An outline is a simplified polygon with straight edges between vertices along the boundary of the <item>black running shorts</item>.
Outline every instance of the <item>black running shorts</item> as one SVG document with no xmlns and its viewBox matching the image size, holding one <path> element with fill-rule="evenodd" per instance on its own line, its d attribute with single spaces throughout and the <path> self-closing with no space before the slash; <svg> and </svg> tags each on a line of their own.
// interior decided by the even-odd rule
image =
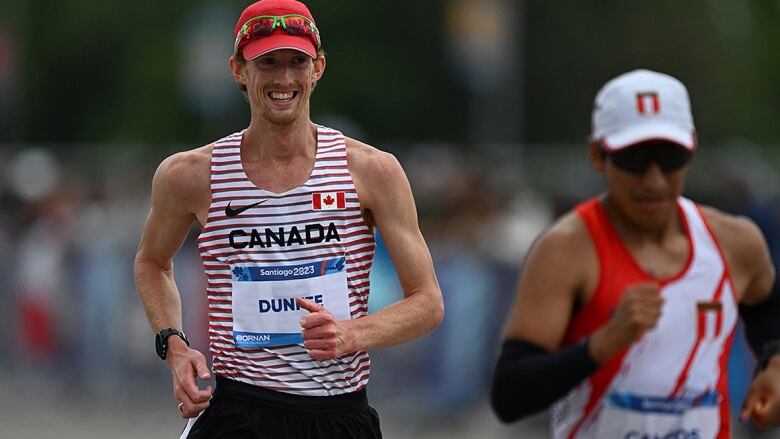
<svg viewBox="0 0 780 439">
<path fill-rule="evenodd" d="M 382 437 L 378 414 L 368 403 L 365 389 L 351 393 L 332 396 L 306 396 L 289 394 L 266 389 L 217 376 L 215 390 L 209 406 L 194 422 L 190 421 L 182 434 L 182 438 L 199 439 L 280 439 L 284 438 L 329 439 L 377 439 Z"/>
</svg>

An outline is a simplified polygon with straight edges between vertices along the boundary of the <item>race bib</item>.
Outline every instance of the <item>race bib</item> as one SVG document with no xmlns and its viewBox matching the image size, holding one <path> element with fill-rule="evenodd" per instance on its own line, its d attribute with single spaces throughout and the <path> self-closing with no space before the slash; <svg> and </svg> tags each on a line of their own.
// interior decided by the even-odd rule
<svg viewBox="0 0 780 439">
<path fill-rule="evenodd" d="M 598 420 L 595 437 L 602 438 L 637 439 L 714 439 L 720 430 L 719 402 L 721 397 L 717 392 L 711 391 L 695 397 L 667 398 L 642 396 L 624 393 L 613 392 L 606 399 Z"/>
<path fill-rule="evenodd" d="M 279 266 L 234 266 L 232 270 L 232 286 L 233 334 L 235 345 L 241 348 L 251 348 L 302 343 L 300 319 L 309 312 L 299 307 L 294 298 L 301 297 L 322 305 L 335 316 L 336 320 L 349 320 L 351 316 L 348 299 L 347 278 L 345 267 L 345 256 L 307 264 Z"/>
</svg>

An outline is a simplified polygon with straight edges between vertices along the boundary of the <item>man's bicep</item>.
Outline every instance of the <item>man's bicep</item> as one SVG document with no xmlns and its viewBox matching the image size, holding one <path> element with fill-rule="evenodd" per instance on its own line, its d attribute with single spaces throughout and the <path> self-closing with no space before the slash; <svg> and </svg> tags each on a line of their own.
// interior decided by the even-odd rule
<svg viewBox="0 0 780 439">
<path fill-rule="evenodd" d="M 155 174 L 152 191 L 152 205 L 143 230 L 138 252 L 138 260 L 155 263 L 163 267 L 167 267 L 175 254 L 179 250 L 189 231 L 194 218 L 192 211 L 181 201 L 185 198 L 181 193 L 180 186 L 176 180 L 177 176 L 171 173 L 164 162 Z"/>
<path fill-rule="evenodd" d="M 506 333 L 506 339 L 522 339 L 543 347 L 551 351 L 557 350 L 568 326 L 577 289 L 576 275 L 571 265 L 566 266 L 563 255 L 572 254 L 562 247 L 559 239 L 543 236 L 534 246 L 528 256 L 518 284 L 516 301 L 510 316 Z"/>
<path fill-rule="evenodd" d="M 155 207 L 152 207 L 143 230 L 140 243 L 137 257 L 139 261 L 154 263 L 164 268 L 168 268 L 172 259 L 176 253 L 181 247 L 189 231 L 192 221 L 191 217 L 177 215 L 173 216 L 168 216 L 157 213 Z"/>
<path fill-rule="evenodd" d="M 751 274 L 750 279 L 742 299 L 744 303 L 751 304 L 760 302 L 769 296 L 772 287 L 775 280 L 775 271 L 766 240 L 757 225 L 751 221 L 747 220 L 741 225 L 744 231 L 741 234 L 747 238 L 743 240 L 744 248 L 739 256 L 743 265 Z"/>
<path fill-rule="evenodd" d="M 418 224 L 416 208 L 410 186 L 400 166 L 397 162 L 391 165 L 382 186 L 382 193 L 372 197 L 373 202 L 372 211 L 374 221 L 381 235 L 390 255 L 404 291 L 407 295 L 418 289 L 429 287 L 438 289 L 430 254 Z"/>
<path fill-rule="evenodd" d="M 757 271 L 753 279 L 747 289 L 743 301 L 748 304 L 760 303 L 768 297 L 774 284 L 776 275 L 771 259 L 767 258 L 761 261 L 761 266 Z"/>
<path fill-rule="evenodd" d="M 385 227 L 383 231 L 380 225 L 380 232 L 387 248 L 404 292 L 406 296 L 420 289 L 430 290 L 439 288 L 435 277 L 432 259 L 426 244 L 419 230 L 413 230 L 399 225 L 394 227 Z"/>
</svg>

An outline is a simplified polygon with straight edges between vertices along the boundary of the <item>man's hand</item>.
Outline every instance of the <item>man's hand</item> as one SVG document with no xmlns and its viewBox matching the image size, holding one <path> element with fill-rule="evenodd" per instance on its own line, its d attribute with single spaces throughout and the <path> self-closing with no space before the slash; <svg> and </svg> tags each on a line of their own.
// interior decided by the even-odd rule
<svg viewBox="0 0 780 439">
<path fill-rule="evenodd" d="M 334 359 L 344 354 L 357 351 L 355 339 L 348 330 L 348 321 L 338 321 L 333 314 L 320 304 L 298 297 L 296 301 L 300 307 L 310 312 L 301 319 L 302 333 L 305 348 L 309 350 L 311 358 L 319 360 Z"/>
<path fill-rule="evenodd" d="M 208 407 L 212 392 L 211 385 L 204 389 L 200 389 L 196 382 L 196 376 L 202 380 L 208 380 L 210 375 L 205 358 L 199 351 L 190 348 L 179 337 L 173 336 L 169 338 L 169 347 L 166 359 L 171 370 L 173 381 L 173 396 L 176 401 L 183 404 L 181 408 L 181 414 L 183 418 L 193 418 Z"/>
<path fill-rule="evenodd" d="M 763 429 L 780 426 L 780 355 L 775 355 L 770 361 L 768 366 L 756 376 L 752 383 L 744 402 L 740 417 L 743 422 L 750 420 L 758 427 Z"/>
<path fill-rule="evenodd" d="M 611 321 L 594 333 L 590 342 L 590 349 L 593 359 L 599 364 L 603 364 L 619 352 L 626 348 L 639 339 L 649 330 L 655 327 L 661 315 L 663 299 L 659 292 L 661 287 L 655 282 L 649 281 L 630 285 L 625 291 Z"/>
</svg>

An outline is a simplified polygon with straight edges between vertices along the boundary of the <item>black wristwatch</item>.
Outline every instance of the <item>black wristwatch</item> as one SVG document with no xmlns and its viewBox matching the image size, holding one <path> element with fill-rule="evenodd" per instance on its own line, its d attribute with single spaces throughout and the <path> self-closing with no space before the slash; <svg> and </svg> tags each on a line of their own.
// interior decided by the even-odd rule
<svg viewBox="0 0 780 439">
<path fill-rule="evenodd" d="M 162 330 L 155 336 L 155 346 L 157 354 L 161 359 L 165 360 L 167 356 L 168 344 L 168 339 L 170 336 L 175 335 L 180 337 L 189 347 L 190 343 L 183 331 L 180 331 L 174 328 L 167 328 Z"/>
</svg>

